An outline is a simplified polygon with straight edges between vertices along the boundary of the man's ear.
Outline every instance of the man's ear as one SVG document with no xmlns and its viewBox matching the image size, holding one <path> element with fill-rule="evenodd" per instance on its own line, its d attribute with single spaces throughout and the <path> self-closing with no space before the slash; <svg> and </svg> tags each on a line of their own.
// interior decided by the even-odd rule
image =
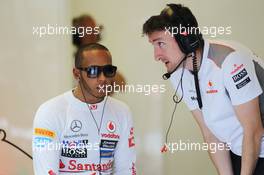
<svg viewBox="0 0 264 175">
<path fill-rule="evenodd" d="M 75 79 L 79 81 L 80 79 L 81 74 L 80 76 L 80 70 L 76 69 L 78 68 L 73 68 L 73 74 Z"/>
</svg>

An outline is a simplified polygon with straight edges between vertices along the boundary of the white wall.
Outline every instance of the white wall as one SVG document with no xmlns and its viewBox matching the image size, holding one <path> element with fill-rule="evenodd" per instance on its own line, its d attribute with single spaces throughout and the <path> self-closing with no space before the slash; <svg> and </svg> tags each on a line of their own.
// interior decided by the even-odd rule
<svg viewBox="0 0 264 175">
<path fill-rule="evenodd" d="M 61 36 L 57 35 L 40 37 L 33 35 L 33 27 L 42 26 L 49 24 L 70 25 L 70 20 L 69 2 L 62 0 L 55 1 L 51 0 L 44 1 L 38 0 L 27 0 L 22 1 L 18 0 L 1 0 L 0 13 L 1 28 L 0 29 L 0 95 L 0 127 L 7 131 L 8 140 L 13 142 L 21 147 L 31 154 L 31 138 L 33 118 L 38 106 L 46 100 L 65 91 L 67 89 L 71 88 L 72 81 L 71 70 L 72 57 L 70 36 Z M 0 141 L 0 174 L 33 174 L 32 169 L 32 161 L 18 151 Z"/>
</svg>

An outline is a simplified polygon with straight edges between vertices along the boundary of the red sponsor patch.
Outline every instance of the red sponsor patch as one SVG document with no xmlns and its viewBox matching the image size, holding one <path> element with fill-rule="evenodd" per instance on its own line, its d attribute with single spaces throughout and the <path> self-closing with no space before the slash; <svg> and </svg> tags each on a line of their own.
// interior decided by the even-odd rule
<svg viewBox="0 0 264 175">
<path fill-rule="evenodd" d="M 48 173 L 50 175 L 55 175 L 57 174 L 53 172 L 55 171 L 49 170 Z"/>
<path fill-rule="evenodd" d="M 134 147 L 135 145 L 134 141 L 134 137 L 132 137 L 128 139 L 129 143 L 129 147 Z"/>
<path fill-rule="evenodd" d="M 107 124 L 107 130 L 112 133 L 115 132 L 116 128 L 116 126 L 114 122 L 113 121 L 109 121 Z"/>
<path fill-rule="evenodd" d="M 134 129 L 132 126 L 130 130 L 130 135 L 128 139 L 128 143 L 129 147 L 134 147 L 135 146 L 134 135 Z"/>
<path fill-rule="evenodd" d="M 164 153 L 168 151 L 168 146 L 167 148 L 166 143 L 161 149 L 161 153 Z"/>
<path fill-rule="evenodd" d="M 240 65 L 234 64 L 234 68 L 231 72 L 230 74 L 232 74 L 230 75 L 234 74 L 242 68 L 243 68 L 244 65 L 242 64 Z"/>
<path fill-rule="evenodd" d="M 99 164 L 93 163 L 83 163 L 79 162 L 76 160 L 69 160 L 68 166 L 67 166 L 65 170 L 60 170 L 60 172 L 74 173 L 76 173 L 86 171 L 107 171 L 112 170 L 113 166 L 113 161 L 110 160 L 107 162 Z"/>
<path fill-rule="evenodd" d="M 134 161 L 132 164 L 132 175 L 136 175 L 136 169 Z"/>
<path fill-rule="evenodd" d="M 131 126 L 130 133 L 131 136 L 134 135 L 134 128 L 132 127 Z"/>
<path fill-rule="evenodd" d="M 97 109 L 97 105 L 95 104 L 90 104 L 89 107 L 90 110 L 96 110 Z"/>
<path fill-rule="evenodd" d="M 219 91 L 217 90 L 210 90 L 206 91 L 207 94 L 211 94 L 216 93 Z"/>
<path fill-rule="evenodd" d="M 65 166 L 61 160 L 60 161 L 59 165 L 60 169 L 66 168 L 65 167 Z"/>
<path fill-rule="evenodd" d="M 107 133 L 106 135 L 106 133 L 102 133 L 101 136 L 103 138 L 109 138 L 118 139 L 121 137 L 117 134 L 111 133 Z"/>
</svg>

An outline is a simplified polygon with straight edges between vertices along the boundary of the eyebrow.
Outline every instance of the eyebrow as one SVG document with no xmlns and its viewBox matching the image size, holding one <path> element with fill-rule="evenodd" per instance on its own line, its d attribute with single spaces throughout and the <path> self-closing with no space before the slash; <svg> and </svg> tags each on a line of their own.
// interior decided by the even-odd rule
<svg viewBox="0 0 264 175">
<path fill-rule="evenodd" d="M 163 39 L 160 37 L 157 38 L 151 41 L 153 42 Z"/>
</svg>

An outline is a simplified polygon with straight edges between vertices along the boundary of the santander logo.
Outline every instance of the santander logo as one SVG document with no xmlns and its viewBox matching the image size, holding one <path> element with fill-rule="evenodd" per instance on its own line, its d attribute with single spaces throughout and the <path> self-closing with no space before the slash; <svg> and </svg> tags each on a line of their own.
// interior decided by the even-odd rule
<svg viewBox="0 0 264 175">
<path fill-rule="evenodd" d="M 50 175 L 56 175 L 56 173 L 53 173 L 55 172 L 51 170 L 47 173 Z"/>
<path fill-rule="evenodd" d="M 65 166 L 61 160 L 60 159 L 60 164 L 59 165 L 60 169 L 66 168 L 65 167 Z"/>
<path fill-rule="evenodd" d="M 116 128 L 116 126 L 114 122 L 112 121 L 108 121 L 107 126 L 107 130 L 112 133 L 115 132 Z"/>
</svg>

